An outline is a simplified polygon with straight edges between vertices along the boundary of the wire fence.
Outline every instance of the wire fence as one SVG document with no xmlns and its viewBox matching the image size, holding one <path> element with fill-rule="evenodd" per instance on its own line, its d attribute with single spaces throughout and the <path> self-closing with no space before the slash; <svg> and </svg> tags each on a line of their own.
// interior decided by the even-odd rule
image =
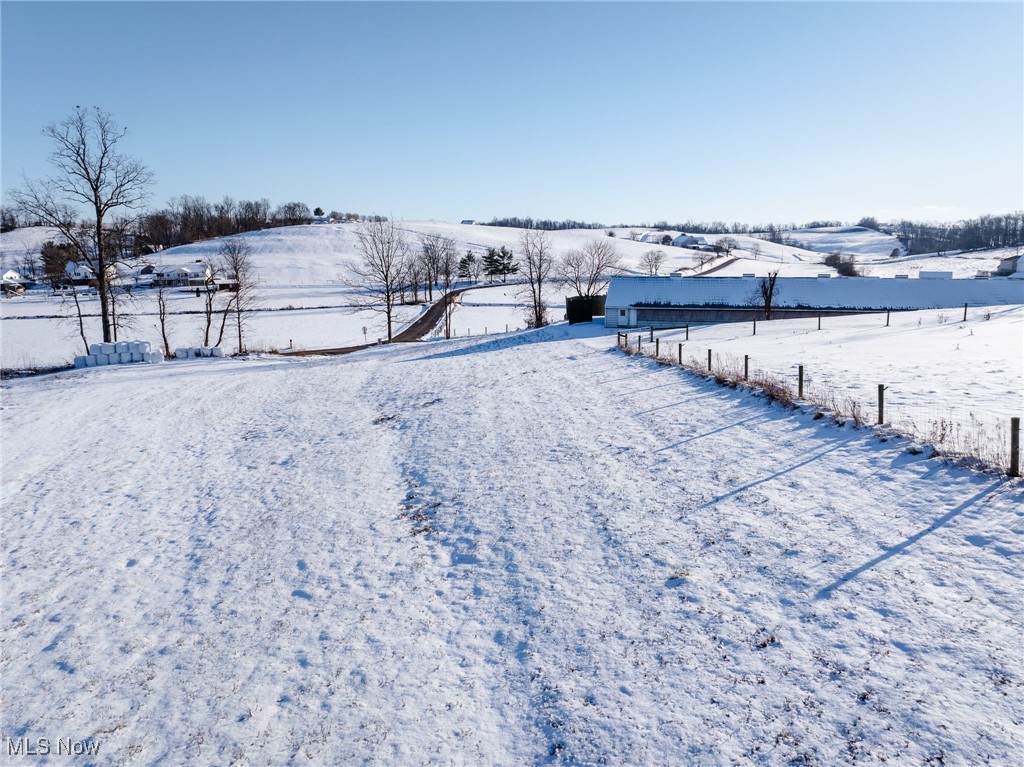
<svg viewBox="0 0 1024 767">
<path fill-rule="evenodd" d="M 784 365 L 766 363 L 751 356 L 716 352 L 710 345 L 662 338 L 651 328 L 628 334 L 618 333 L 618 346 L 629 353 L 657 359 L 664 364 L 674 365 L 722 383 L 747 385 L 786 405 L 801 403 L 815 407 L 819 412 L 862 425 L 880 425 L 932 447 L 937 454 L 973 460 L 988 468 L 1005 470 L 1012 476 L 1019 476 L 1019 437 L 1020 411 L 1015 412 L 1012 398 L 1005 410 L 993 409 L 990 404 L 973 407 L 941 402 L 935 395 L 925 396 L 880 382 L 873 384 L 865 382 L 864 378 L 815 369 L 796 363 Z"/>
</svg>

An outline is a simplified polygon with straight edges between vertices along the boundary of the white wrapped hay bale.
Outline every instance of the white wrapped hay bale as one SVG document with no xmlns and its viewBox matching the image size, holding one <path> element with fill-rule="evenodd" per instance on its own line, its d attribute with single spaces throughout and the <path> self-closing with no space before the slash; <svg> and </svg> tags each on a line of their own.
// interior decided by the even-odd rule
<svg viewBox="0 0 1024 767">
<path fill-rule="evenodd" d="M 219 347 L 211 347 L 211 356 L 214 357 L 219 358 L 223 357 L 223 350 Z"/>
<path fill-rule="evenodd" d="M 133 361 L 133 356 L 131 352 L 126 350 L 122 352 L 118 355 L 120 363 L 129 363 Z"/>
<path fill-rule="evenodd" d="M 144 361 L 144 353 L 140 351 L 135 351 L 130 353 L 132 363 L 133 362 L 140 362 Z"/>
<path fill-rule="evenodd" d="M 140 342 L 136 341 L 131 341 L 133 342 L 128 342 L 128 351 L 133 354 L 140 353 L 142 351 Z"/>
<path fill-rule="evenodd" d="M 100 354 L 109 356 L 115 352 L 116 348 L 115 344 L 111 343 L 101 343 L 100 346 Z"/>
<path fill-rule="evenodd" d="M 109 364 L 109 355 L 101 353 L 101 354 L 96 355 L 96 361 L 97 366 L 105 366 Z"/>
<path fill-rule="evenodd" d="M 147 341 L 140 341 L 140 351 L 145 352 L 151 352 L 153 351 L 151 343 Z"/>
<path fill-rule="evenodd" d="M 91 354 L 85 357 L 86 367 L 93 367 L 97 365 L 97 354 Z"/>
<path fill-rule="evenodd" d="M 211 351 L 211 347 L 200 347 L 199 350 L 200 356 L 205 357 L 203 358 L 208 358 L 212 356 Z"/>
<path fill-rule="evenodd" d="M 116 350 L 115 348 L 116 353 L 121 354 L 129 351 L 129 346 L 127 342 L 118 342 L 115 344 Z"/>
<path fill-rule="evenodd" d="M 101 353 L 104 353 L 102 348 L 103 344 L 99 343 L 94 343 L 89 345 L 89 354 L 94 356 Z"/>
<path fill-rule="evenodd" d="M 164 353 L 160 350 L 154 350 L 156 351 L 147 352 L 150 358 L 148 361 L 152 363 L 162 363 L 164 360 Z"/>
<path fill-rule="evenodd" d="M 180 359 L 188 359 L 190 350 L 186 348 L 177 348 L 174 354 L 175 358 Z"/>
<path fill-rule="evenodd" d="M 84 368 L 86 365 L 86 355 L 79 355 L 74 358 L 74 362 L 73 364 L 76 369 L 80 368 Z"/>
</svg>

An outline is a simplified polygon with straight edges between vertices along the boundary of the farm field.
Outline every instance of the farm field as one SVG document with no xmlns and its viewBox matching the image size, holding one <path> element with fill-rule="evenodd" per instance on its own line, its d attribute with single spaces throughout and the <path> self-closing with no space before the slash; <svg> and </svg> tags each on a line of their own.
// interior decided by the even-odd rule
<svg viewBox="0 0 1024 767">
<path fill-rule="evenodd" d="M 201 360 L 73 371 L 4 382 L 4 610 L 5 731 L 30 734 L 56 728 L 99 744 L 104 763 L 132 765 L 175 762 L 544 764 L 786 763 L 1011 763 L 1019 756 L 1024 685 L 1019 664 L 1022 482 L 964 470 L 869 430 L 839 426 L 614 350 L 615 337 L 585 325 L 373 349 L 347 357 Z"/>
</svg>

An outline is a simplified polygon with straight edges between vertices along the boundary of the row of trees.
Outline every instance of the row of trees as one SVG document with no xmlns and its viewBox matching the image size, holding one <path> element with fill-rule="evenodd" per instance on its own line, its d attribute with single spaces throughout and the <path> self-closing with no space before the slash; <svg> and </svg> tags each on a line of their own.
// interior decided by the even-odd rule
<svg viewBox="0 0 1024 767">
<path fill-rule="evenodd" d="M 971 250 L 1016 246 L 1024 243 L 1024 212 L 1018 212 L 1001 215 L 986 215 L 949 224 L 928 224 L 904 220 L 892 225 L 880 227 L 881 231 L 896 235 L 911 254 Z"/>
<path fill-rule="evenodd" d="M 527 321 L 530 326 L 539 327 L 548 324 L 546 295 L 555 285 L 567 287 L 581 296 L 596 296 L 606 289 L 611 276 L 622 271 L 621 260 L 613 242 L 606 238 L 595 238 L 557 258 L 545 230 L 526 230 L 520 235 L 518 259 L 508 247 L 490 248 L 481 258 L 471 251 L 457 258 L 454 239 L 438 235 L 421 235 L 417 248 L 411 245 L 404 230 L 393 221 L 365 222 L 357 231 L 360 259 L 348 266 L 354 278 L 348 284 L 357 291 L 353 309 L 378 311 L 384 315 L 388 341 L 394 337 L 394 309 L 410 295 L 414 303 L 422 298 L 432 302 L 435 286 L 445 297 L 451 292 L 457 279 L 478 279 L 485 274 L 491 280 L 518 275 L 519 290 L 529 299 Z M 445 310 L 444 329 L 447 338 L 451 335 L 451 301 Z"/>
</svg>

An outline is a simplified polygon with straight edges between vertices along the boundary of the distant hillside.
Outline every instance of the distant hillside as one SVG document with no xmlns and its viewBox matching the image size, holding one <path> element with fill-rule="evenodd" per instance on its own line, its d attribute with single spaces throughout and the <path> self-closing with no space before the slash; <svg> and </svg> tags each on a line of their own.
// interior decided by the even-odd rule
<svg viewBox="0 0 1024 767">
<path fill-rule="evenodd" d="M 838 251 L 845 255 L 874 259 L 891 257 L 895 251 L 899 255 L 906 255 L 906 250 L 897 237 L 860 226 L 826 227 L 808 229 L 795 229 L 784 232 L 784 237 L 789 239 L 790 244 L 814 251 L 826 254 Z"/>
</svg>

